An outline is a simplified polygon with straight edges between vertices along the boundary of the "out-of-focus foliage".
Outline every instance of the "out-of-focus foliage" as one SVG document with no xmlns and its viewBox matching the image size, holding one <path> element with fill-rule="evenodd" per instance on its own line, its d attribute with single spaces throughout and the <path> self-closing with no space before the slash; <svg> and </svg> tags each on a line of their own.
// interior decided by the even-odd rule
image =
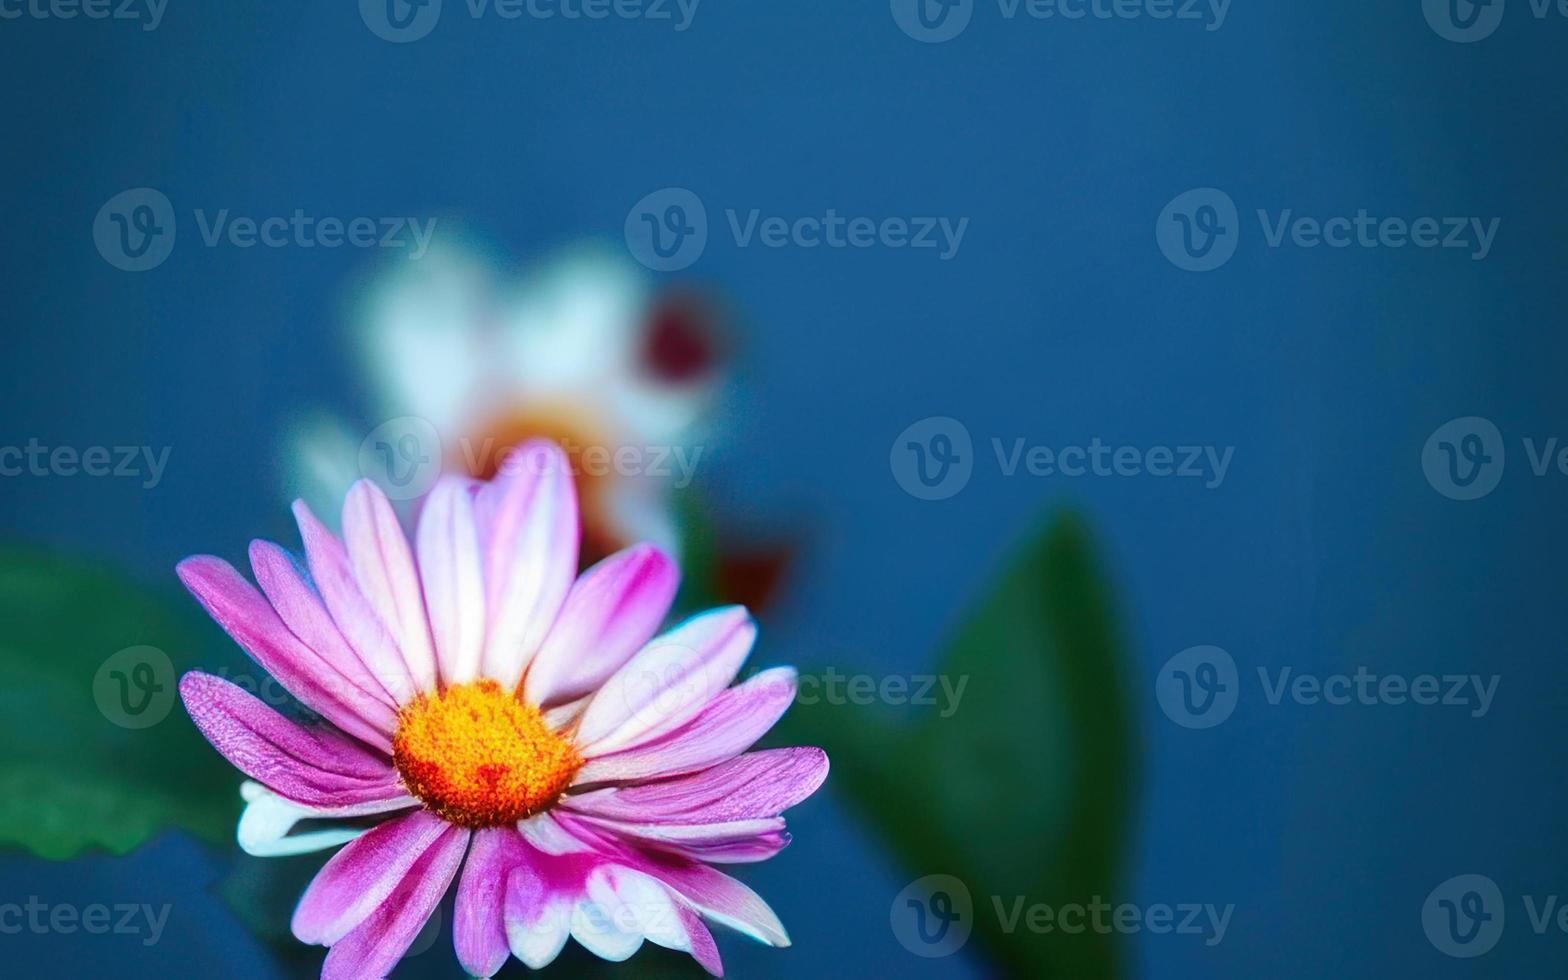
<svg viewBox="0 0 1568 980">
<path fill-rule="evenodd" d="M 123 855 L 166 827 L 179 827 L 212 842 L 232 841 L 240 804 L 234 771 L 202 738 L 177 702 L 177 675 L 195 663 L 197 644 L 206 633 L 193 602 L 187 612 L 172 597 L 149 592 L 96 565 L 7 546 L 0 553 L 0 723 L 0 844 L 24 847 L 39 857 L 61 861 L 96 846 Z"/>
<path fill-rule="evenodd" d="M 967 686 L 949 718 L 930 707 L 912 725 L 867 709 L 826 704 L 796 705 L 778 734 L 787 742 L 822 745 L 833 761 L 829 785 L 851 802 L 900 860 L 911 877 L 949 873 L 964 882 L 975 902 L 973 944 L 1011 976 L 1112 977 L 1123 971 L 1115 936 L 1088 931 L 1074 935 L 1002 929 L 991 898 L 1051 904 L 1117 902 L 1136 779 L 1137 760 L 1125 671 L 1110 595 L 1081 522 L 1063 515 L 1020 551 L 945 649 L 935 669 L 955 683 L 967 677 Z"/>
</svg>

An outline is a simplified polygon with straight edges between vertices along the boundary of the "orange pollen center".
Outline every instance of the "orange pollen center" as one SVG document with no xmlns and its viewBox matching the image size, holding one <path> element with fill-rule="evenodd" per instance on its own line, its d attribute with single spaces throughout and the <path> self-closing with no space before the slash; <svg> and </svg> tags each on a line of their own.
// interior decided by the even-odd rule
<svg viewBox="0 0 1568 980">
<path fill-rule="evenodd" d="M 452 686 L 436 694 L 423 694 L 402 709 L 393 742 L 394 761 L 407 789 L 428 808 L 453 824 L 476 828 L 514 823 L 549 807 L 567 787 L 583 762 L 572 743 L 549 728 L 538 710 L 489 679 Z"/>
</svg>

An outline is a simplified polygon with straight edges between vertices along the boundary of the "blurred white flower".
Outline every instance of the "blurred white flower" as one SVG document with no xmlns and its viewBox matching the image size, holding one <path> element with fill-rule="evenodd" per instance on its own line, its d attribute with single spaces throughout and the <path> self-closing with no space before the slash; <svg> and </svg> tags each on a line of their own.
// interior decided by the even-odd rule
<svg viewBox="0 0 1568 980">
<path fill-rule="evenodd" d="M 628 262 L 591 249 L 566 253 L 518 281 L 506 281 L 475 250 L 439 243 L 419 262 L 403 263 L 370 284 L 352 336 L 371 399 L 362 429 L 326 414 L 313 417 L 290 433 L 290 492 L 315 504 L 340 498 L 355 478 L 370 477 L 395 499 L 410 500 L 446 471 L 488 478 L 505 468 L 509 449 L 533 437 L 547 437 L 565 447 L 572 461 L 583 509 L 585 556 L 591 559 L 643 540 L 676 551 L 678 536 L 670 499 L 701 462 L 713 433 L 705 423 L 720 381 L 709 307 L 692 295 L 656 296 L 644 275 Z"/>
</svg>

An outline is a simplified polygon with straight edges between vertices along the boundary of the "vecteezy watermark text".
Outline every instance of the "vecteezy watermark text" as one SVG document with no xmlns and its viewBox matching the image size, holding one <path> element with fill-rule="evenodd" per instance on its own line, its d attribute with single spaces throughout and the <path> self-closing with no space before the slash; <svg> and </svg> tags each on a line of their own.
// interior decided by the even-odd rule
<svg viewBox="0 0 1568 980">
<path fill-rule="evenodd" d="M 557 444 L 566 455 L 572 474 L 593 477 L 615 476 L 669 479 L 677 490 L 690 486 L 704 451 L 704 446 L 659 446 L 583 444 L 565 436 Z M 527 453 L 504 450 L 490 436 L 476 442 L 466 437 L 460 440 L 461 452 L 470 472 L 496 472 L 504 474 L 531 472 L 541 461 Z"/>
<path fill-rule="evenodd" d="M 412 499 L 426 493 L 440 476 L 444 459 L 462 464 L 467 472 L 500 475 L 536 474 L 560 464 L 555 452 L 534 452 L 487 437 L 477 440 L 464 436 L 449 447 L 432 422 L 417 416 L 402 416 L 379 424 L 362 440 L 358 455 L 359 473 L 377 483 L 392 499 Z M 566 436 L 556 443 L 565 455 L 567 469 L 571 476 L 642 478 L 669 483 L 678 490 L 690 485 L 705 453 L 705 446 L 580 443 Z"/>
<path fill-rule="evenodd" d="M 72 935 L 79 932 L 96 935 L 112 934 L 141 936 L 142 946 L 153 946 L 161 939 L 172 905 L 165 903 L 157 907 L 144 903 L 86 904 L 48 903 L 36 896 L 29 896 L 25 903 L 0 903 L 0 934 L 15 935 L 22 933 Z"/>
<path fill-rule="evenodd" d="M 1129 21 L 1175 21 L 1201 24 L 1206 32 L 1218 31 L 1224 24 L 1232 0 L 996 0 L 997 10 L 1003 20 L 1011 22 L 1020 17 L 1039 22 Z M 907 36 L 924 43 L 938 43 L 954 39 L 967 29 L 979 0 L 889 0 L 893 20 Z"/>
<path fill-rule="evenodd" d="M 169 0 L 0 0 L 0 20 L 73 20 L 79 17 L 90 20 L 109 20 L 140 23 L 143 32 L 155 31 L 162 22 Z"/>
<path fill-rule="evenodd" d="M 198 207 L 192 214 L 204 247 L 334 249 L 345 247 L 405 250 L 408 258 L 416 261 L 424 256 L 436 227 L 438 218 L 350 216 L 316 216 L 298 207 L 289 215 L 235 215 L 228 207 L 210 211 Z M 156 189 L 144 187 L 124 191 L 107 200 L 95 217 L 91 234 L 102 258 L 117 269 L 136 272 L 147 271 L 161 265 L 173 251 L 178 231 L 176 212 L 169 198 Z"/>
<path fill-rule="evenodd" d="M 1235 911 L 1234 903 L 1220 904 L 1200 902 L 1113 903 L 1096 894 L 1086 900 L 1051 903 L 1032 900 L 1028 895 L 989 895 L 989 910 L 1001 932 L 1012 935 L 1020 930 L 1037 934 L 1130 934 L 1171 935 L 1198 938 L 1206 947 L 1220 944 L 1227 933 Z M 933 873 L 909 883 L 893 899 L 888 918 L 895 937 L 909 952 L 928 959 L 956 953 L 967 941 L 979 913 L 967 886 L 955 876 Z"/>
<path fill-rule="evenodd" d="M 1501 217 L 1447 216 L 1376 216 L 1363 207 L 1350 214 L 1320 216 L 1299 214 L 1292 207 L 1274 211 L 1259 208 L 1255 213 L 1265 245 L 1271 249 L 1397 249 L 1456 250 L 1479 262 L 1492 252 L 1500 226 Z M 1234 199 L 1219 189 L 1208 187 L 1185 191 L 1167 204 L 1156 220 L 1156 242 L 1170 263 L 1188 271 L 1212 271 L 1227 263 L 1235 254 L 1241 239 L 1242 225 Z"/>
<path fill-rule="evenodd" d="M 970 219 L 931 215 L 844 215 L 829 206 L 819 214 L 792 215 L 764 214 L 760 208 L 724 209 L 725 226 L 735 247 L 861 250 L 876 248 L 932 252 L 943 262 L 957 256 Z M 624 226 L 625 241 L 632 256 L 654 271 L 678 271 L 695 263 L 707 247 L 710 227 L 704 202 L 688 188 L 669 187 L 650 193 L 631 207 Z"/>
<path fill-rule="evenodd" d="M 462 0 L 467 16 L 474 21 L 490 18 L 503 21 L 533 20 L 538 21 L 602 21 L 610 18 L 672 24 L 675 31 L 683 32 L 691 26 L 701 0 Z M 359 0 L 361 17 L 367 28 L 379 38 L 395 43 L 406 43 L 422 39 L 434 30 L 442 14 L 443 0 Z"/>
<path fill-rule="evenodd" d="M 969 675 L 952 676 L 935 674 L 887 675 L 879 677 L 867 674 L 843 674 L 830 666 L 819 673 L 801 673 L 797 679 L 796 703 L 805 706 L 824 704 L 832 706 L 884 704 L 894 706 L 908 705 L 937 708 L 938 717 L 945 719 L 956 713 L 969 680 Z"/>
<path fill-rule="evenodd" d="M 1256 676 L 1266 704 L 1275 707 L 1288 702 L 1302 707 L 1401 706 L 1460 708 L 1477 720 L 1489 714 L 1499 687 L 1501 676 L 1464 673 L 1379 673 L 1362 664 L 1352 671 L 1323 674 L 1300 672 L 1289 666 L 1256 668 Z M 1192 646 L 1168 659 L 1155 680 L 1155 697 L 1168 718 L 1186 729 L 1207 729 L 1222 723 L 1233 713 L 1241 696 L 1241 675 L 1231 654 L 1218 646 Z"/>
<path fill-rule="evenodd" d="M 24 446 L 0 446 L 0 477 L 72 477 L 80 475 L 97 478 L 139 479 L 143 489 L 153 489 L 160 483 L 173 447 L 131 446 L 109 446 L 99 445 L 80 448 L 68 446 L 45 447 L 37 438 L 30 438 Z"/>
<path fill-rule="evenodd" d="M 1021 437 L 992 437 L 989 448 L 1003 477 L 1026 476 L 1036 478 L 1151 478 L 1196 480 L 1206 489 L 1218 489 L 1224 481 L 1236 447 L 1193 444 L 1165 444 L 1146 446 L 1108 443 L 1096 436 L 1086 442 L 1049 446 Z M 888 460 L 896 482 L 911 495 L 924 500 L 941 500 L 959 493 L 972 478 L 976 453 L 967 427 L 952 417 L 939 416 L 922 419 L 905 428 L 894 440 Z"/>
</svg>

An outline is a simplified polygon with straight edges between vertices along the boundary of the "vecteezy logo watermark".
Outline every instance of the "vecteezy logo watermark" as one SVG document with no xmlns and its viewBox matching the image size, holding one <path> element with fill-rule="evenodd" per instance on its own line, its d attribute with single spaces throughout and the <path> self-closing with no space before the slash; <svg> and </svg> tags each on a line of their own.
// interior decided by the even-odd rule
<svg viewBox="0 0 1568 980">
<path fill-rule="evenodd" d="M 1362 248 L 1466 250 L 1473 261 L 1483 260 L 1492 252 L 1502 219 L 1463 216 L 1375 217 L 1362 207 L 1353 214 L 1323 218 L 1298 215 L 1288 207 L 1273 214 L 1267 209 L 1255 210 L 1264 243 L 1270 249 Z M 1222 190 L 1205 186 L 1180 193 L 1163 208 L 1156 220 L 1156 242 L 1170 263 L 1186 271 L 1205 272 L 1219 268 L 1233 257 L 1240 241 L 1241 225 L 1234 200 Z"/>
<path fill-rule="evenodd" d="M 1095 436 L 1085 443 L 1055 447 L 1030 443 L 1025 437 L 1015 437 L 1008 441 L 996 436 L 989 441 L 1000 473 L 1006 478 L 1022 474 L 1034 478 L 1137 477 L 1200 479 L 1207 490 L 1221 487 L 1235 452 L 1235 446 L 1189 445 L 1160 445 L 1149 447 L 1110 444 Z M 938 500 L 953 496 L 964 488 L 972 475 L 974 452 L 969 432 L 961 422 L 945 416 L 923 419 L 911 425 L 897 436 L 890 451 L 890 465 L 896 482 L 909 494 L 923 500 Z"/>
<path fill-rule="evenodd" d="M 890 466 L 896 482 L 911 496 L 924 500 L 940 500 L 954 496 L 966 486 L 971 477 L 974 464 L 973 446 L 968 430 L 961 422 L 949 417 L 931 417 L 913 423 L 896 436 L 890 451 Z"/>
<path fill-rule="evenodd" d="M 940 216 L 845 217 L 834 208 L 826 208 L 822 215 L 786 216 L 764 216 L 760 209 L 724 209 L 725 225 L 736 248 L 759 246 L 770 249 L 794 248 L 939 250 L 936 257 L 945 262 L 956 255 L 967 229 L 968 217 L 955 220 Z M 627 214 L 624 230 L 628 248 L 633 257 L 654 271 L 675 271 L 691 265 L 701 256 L 708 242 L 707 210 L 699 197 L 687 188 L 669 187 L 654 192 L 639 200 Z"/>
<path fill-rule="evenodd" d="M 1493 880 L 1481 874 L 1460 874 L 1441 883 L 1429 893 L 1423 905 L 1421 915 L 1422 925 L 1428 939 L 1436 949 L 1451 957 L 1468 958 L 1483 955 L 1494 947 L 1502 935 L 1505 922 L 1505 909 L 1502 892 Z"/>
<path fill-rule="evenodd" d="M 155 725 L 167 716 L 175 701 L 177 685 L 173 664 L 167 654 L 155 647 L 141 645 L 120 650 L 106 659 L 95 673 L 92 688 L 94 700 L 100 712 L 111 722 L 126 729 L 143 729 Z"/>
<path fill-rule="evenodd" d="M 1481 498 L 1491 493 L 1498 485 L 1503 475 L 1506 455 L 1503 438 L 1497 426 L 1487 419 L 1473 416 L 1452 419 L 1434 431 L 1423 446 L 1421 457 L 1422 470 L 1431 486 L 1449 499 L 1468 501 Z"/>
<path fill-rule="evenodd" d="M 1441 38 L 1457 43 L 1469 43 L 1482 40 L 1494 33 L 1502 21 L 1505 5 L 1504 0 L 1422 0 L 1423 13 L 1428 24 Z M 1540 0 L 1532 0 L 1533 7 Z"/>
<path fill-rule="evenodd" d="M 1199 272 L 1210 271 L 1224 265 L 1234 255 L 1239 239 L 1239 218 L 1235 203 L 1228 194 L 1214 188 L 1196 188 L 1178 195 L 1163 209 L 1156 222 L 1156 241 L 1167 259 L 1179 268 Z"/>
<path fill-rule="evenodd" d="M 431 421 L 415 416 L 402 416 L 377 425 L 362 441 L 357 455 L 360 474 L 380 486 L 390 499 L 409 500 L 422 496 L 433 486 L 441 473 L 443 452 L 440 434 Z"/>
<path fill-rule="evenodd" d="M 161 938 L 171 910 L 168 902 L 156 907 L 143 903 L 89 904 L 81 906 L 69 903 L 50 904 L 35 896 L 30 896 L 25 903 L 0 903 L 0 934 L 15 935 L 23 933 L 72 935 L 81 932 L 94 935 L 110 934 L 140 936 L 142 946 L 154 946 Z"/>
<path fill-rule="evenodd" d="M 1205 31 L 1219 31 L 1226 19 L 1231 0 L 997 0 L 998 11 L 1003 20 L 1012 21 L 1021 13 L 1028 19 L 1039 21 L 1179 20 L 1203 23 Z M 890 0 L 893 19 L 905 34 L 922 43 L 939 43 L 956 37 L 967 27 L 972 17 L 975 0 Z"/>
<path fill-rule="evenodd" d="M 503 21 L 536 20 L 598 21 L 611 18 L 673 23 L 674 31 L 683 32 L 691 26 L 701 0 L 463 0 L 467 16 L 476 21 L 492 16 Z M 378 37 L 394 43 L 405 43 L 422 39 L 433 30 L 441 16 L 442 0 L 360 0 L 361 17 L 368 28 Z"/>
<path fill-rule="evenodd" d="M 156 448 L 149 446 L 92 446 L 79 449 L 68 446 L 46 447 L 36 438 L 30 438 L 25 446 L 0 446 L 0 477 L 71 477 L 82 475 L 98 478 L 132 478 L 141 480 L 142 489 L 153 489 L 160 483 L 172 450 L 170 446 Z"/>
<path fill-rule="evenodd" d="M 96 247 L 104 259 L 119 270 L 135 272 L 146 271 L 161 265 L 173 250 L 176 236 L 176 223 L 172 203 L 164 194 L 152 188 L 142 187 L 123 191 L 109 199 L 99 210 L 93 222 L 93 236 Z"/>
<path fill-rule="evenodd" d="M 652 270 L 664 272 L 675 271 L 688 267 L 700 257 L 706 246 L 708 232 L 706 210 L 700 198 L 693 192 L 685 188 L 671 187 L 651 192 L 635 204 L 628 214 L 624 228 L 626 242 L 633 257 Z"/>
<path fill-rule="evenodd" d="M 1421 460 L 1423 472 L 1434 489 L 1450 499 L 1469 501 L 1486 496 L 1499 485 L 1505 466 L 1505 441 L 1498 427 L 1485 417 L 1465 416 L 1445 423 L 1432 433 L 1423 446 Z M 1531 475 L 1541 479 L 1554 472 L 1568 478 L 1568 448 L 1556 435 L 1540 439 L 1526 436 L 1520 441 Z"/>
<path fill-rule="evenodd" d="M 360 0 L 359 7 L 362 19 L 371 32 L 381 39 L 395 43 L 406 43 L 422 39 L 432 31 L 440 19 L 443 0 Z"/>
<path fill-rule="evenodd" d="M 154 31 L 161 23 L 169 0 L 0 0 L 0 20 L 71 20 L 80 17 L 93 20 L 110 20 L 140 23 L 144 32 Z"/>
<path fill-rule="evenodd" d="M 1037 934 L 1137 934 L 1197 936 L 1209 947 L 1223 942 L 1236 906 L 1193 902 L 1137 904 L 1125 903 L 1113 904 L 1096 894 L 1084 902 L 1049 903 L 1032 901 L 1025 895 L 990 895 L 988 901 L 1001 932 L 1009 935 L 1022 930 Z M 933 958 L 951 955 L 963 946 L 972 931 L 976 912 L 969 891 L 962 881 L 949 874 L 927 875 L 909 884 L 895 896 L 890 912 L 890 923 L 896 939 L 909 951 L 921 957 Z"/>
<path fill-rule="evenodd" d="M 212 213 L 197 208 L 193 214 L 204 247 L 215 248 L 225 244 L 239 249 L 296 247 L 334 249 L 338 247 L 408 249 L 409 258 L 416 261 L 426 253 L 438 219 L 421 220 L 413 217 L 315 217 L 298 208 L 289 216 L 233 216 L 226 207 Z M 173 251 L 177 230 L 175 209 L 165 194 L 150 188 L 135 188 L 113 196 L 99 211 L 93 223 L 93 240 L 104 259 L 117 268 L 138 273 L 160 266 Z"/>
<path fill-rule="evenodd" d="M 918 956 L 932 958 L 948 956 L 958 951 L 967 942 L 974 924 L 974 912 L 970 893 L 962 881 L 951 875 L 933 873 L 910 883 L 896 895 L 890 908 L 890 923 L 894 936 L 904 948 Z"/>
<path fill-rule="evenodd" d="M 1239 696 L 1239 679 L 1234 659 L 1224 649 L 1214 646 L 1195 646 L 1182 651 L 1168 660 L 1157 676 L 1155 685 L 1156 699 L 1167 717 L 1183 727 L 1191 729 L 1207 729 L 1224 722 L 1234 712 Z"/>
<path fill-rule="evenodd" d="M 1497 883 L 1486 875 L 1467 873 L 1452 877 L 1435 887 L 1425 900 L 1421 910 L 1422 928 L 1432 945 L 1446 955 L 1457 958 L 1472 958 L 1482 956 L 1494 948 L 1503 934 L 1506 920 L 1506 899 Z M 1533 935 L 1543 936 L 1551 932 L 1568 936 L 1568 906 L 1558 894 L 1537 895 L 1523 894 L 1520 898 L 1526 921 Z"/>
<path fill-rule="evenodd" d="M 1277 707 L 1287 700 L 1299 706 L 1431 706 L 1463 708 L 1476 720 L 1488 715 L 1500 685 L 1500 676 L 1458 673 L 1405 675 L 1397 673 L 1377 674 L 1363 664 L 1350 673 L 1319 674 L 1297 673 L 1293 667 L 1256 667 L 1256 673 L 1266 704 Z M 1240 675 L 1231 654 L 1215 646 L 1195 646 L 1174 655 L 1162 668 L 1155 681 L 1156 699 L 1169 719 L 1186 729 L 1212 728 L 1232 716 L 1240 696 Z"/>
<path fill-rule="evenodd" d="M 969 23 L 974 11 L 975 0 L 890 0 L 890 7 L 893 18 L 902 31 L 910 37 L 923 43 L 938 43 L 950 40 L 963 32 Z"/>
</svg>

